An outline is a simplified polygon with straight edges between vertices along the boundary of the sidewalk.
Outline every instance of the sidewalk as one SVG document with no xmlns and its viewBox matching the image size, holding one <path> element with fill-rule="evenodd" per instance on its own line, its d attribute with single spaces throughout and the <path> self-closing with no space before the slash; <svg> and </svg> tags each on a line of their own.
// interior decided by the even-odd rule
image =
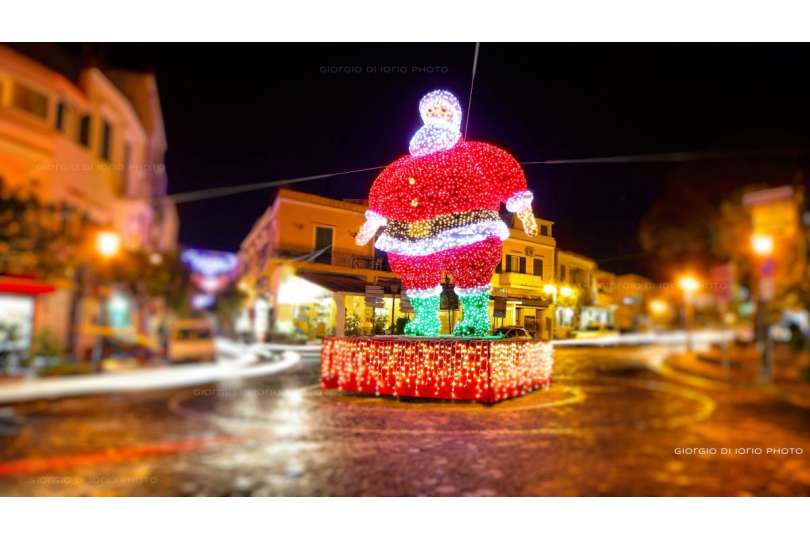
<svg viewBox="0 0 810 540">
<path fill-rule="evenodd" d="M 47 379 L 30 379 L 0 384 L 0 404 L 46 399 L 54 399 L 82 395 L 153 390 L 199 385 L 229 379 L 267 376 L 287 369 L 301 360 L 301 352 L 309 351 L 309 347 L 286 347 L 282 349 L 263 346 L 249 346 L 226 341 L 217 341 L 218 359 L 215 364 L 170 366 L 141 369 L 133 372 L 80 375 Z M 258 357 L 268 357 L 271 350 L 284 350 L 281 360 L 257 363 Z"/>
<path fill-rule="evenodd" d="M 806 355 L 792 353 L 786 348 L 778 349 L 775 354 L 774 382 L 765 382 L 760 379 L 760 359 L 755 347 L 732 347 L 727 351 L 712 349 L 707 352 L 673 354 L 665 358 L 658 370 L 660 374 L 693 386 L 740 392 L 748 391 L 769 394 L 776 398 L 803 408 L 810 408 L 810 383 L 802 378 L 800 368 L 808 362 Z"/>
</svg>

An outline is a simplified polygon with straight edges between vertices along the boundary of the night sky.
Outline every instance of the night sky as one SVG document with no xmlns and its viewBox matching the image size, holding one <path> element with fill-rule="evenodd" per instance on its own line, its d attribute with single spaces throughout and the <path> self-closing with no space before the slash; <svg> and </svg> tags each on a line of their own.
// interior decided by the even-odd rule
<svg viewBox="0 0 810 540">
<path fill-rule="evenodd" d="M 455 92 L 466 112 L 474 44 L 219 45 L 112 45 L 96 46 L 95 52 L 108 65 L 153 70 L 158 80 L 169 145 L 167 163 L 171 193 L 287 178 L 388 164 L 407 151 L 408 140 L 420 124 L 416 103 L 429 89 L 444 88 Z M 781 147 L 809 147 L 810 110 L 804 74 L 808 65 L 805 47 L 736 45 L 625 45 L 483 44 L 480 51 L 468 137 L 494 143 L 511 151 L 521 161 L 579 158 L 681 151 L 738 150 Z M 637 231 L 639 221 L 662 190 L 673 163 L 624 163 L 526 166 L 537 215 L 553 220 L 559 247 L 595 257 L 603 267 L 616 271 L 644 271 Z M 273 189 L 179 205 L 182 244 L 233 251 L 274 197 Z M 297 184 L 292 188 L 338 198 L 365 198 L 375 173 L 365 173 Z"/>
</svg>

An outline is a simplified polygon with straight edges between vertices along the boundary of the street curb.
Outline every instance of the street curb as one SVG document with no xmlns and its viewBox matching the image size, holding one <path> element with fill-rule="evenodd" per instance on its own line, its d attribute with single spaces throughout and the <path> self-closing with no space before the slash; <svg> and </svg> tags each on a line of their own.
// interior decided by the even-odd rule
<svg viewBox="0 0 810 540">
<path fill-rule="evenodd" d="M 0 406 L 42 400 L 54 400 L 63 398 L 124 392 L 163 390 L 209 384 L 225 380 L 268 376 L 285 370 L 300 362 L 301 356 L 297 353 L 270 363 L 235 363 L 210 366 L 182 366 L 152 369 L 135 373 L 83 375 L 56 379 L 28 381 L 12 385 L 0 386 Z"/>
</svg>

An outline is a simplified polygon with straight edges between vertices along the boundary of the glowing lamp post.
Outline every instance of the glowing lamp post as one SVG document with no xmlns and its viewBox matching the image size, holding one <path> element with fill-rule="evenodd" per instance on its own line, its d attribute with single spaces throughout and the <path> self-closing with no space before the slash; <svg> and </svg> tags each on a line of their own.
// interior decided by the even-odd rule
<svg viewBox="0 0 810 540">
<path fill-rule="evenodd" d="M 773 276 L 775 268 L 775 263 L 773 258 L 774 246 L 774 240 L 772 236 L 763 234 L 753 234 L 751 240 L 752 252 L 758 260 L 759 277 L 757 303 L 755 321 L 757 344 L 761 357 L 761 378 L 767 381 L 771 380 L 773 371 L 772 350 L 768 320 L 769 302 L 774 296 L 774 285 Z"/>
<path fill-rule="evenodd" d="M 118 254 L 121 248 L 121 239 L 119 235 L 113 232 L 105 231 L 98 234 L 96 238 L 96 250 L 99 255 L 106 259 L 112 258 Z"/>
<path fill-rule="evenodd" d="M 68 329 L 66 342 L 68 351 L 76 357 L 79 357 L 79 335 L 78 330 L 81 317 L 81 310 L 82 302 L 86 292 L 90 271 L 90 262 L 83 261 L 78 264 L 75 270 L 74 278 L 75 284 L 70 303 L 68 322 Z M 116 256 L 121 250 L 121 238 L 117 233 L 110 231 L 101 231 L 93 238 L 88 239 L 88 243 L 93 244 L 88 249 L 89 254 L 94 254 L 105 260 L 109 260 Z M 106 307 L 106 305 L 102 310 L 102 317 Z"/>
<path fill-rule="evenodd" d="M 660 324 L 664 321 L 666 317 L 669 312 L 669 305 L 666 301 L 659 298 L 655 298 L 650 300 L 648 304 L 648 309 L 652 317 L 654 322 Z"/>
<path fill-rule="evenodd" d="M 678 286 L 683 292 L 684 304 L 684 324 L 686 332 L 686 343 L 688 353 L 693 351 L 692 327 L 694 312 L 694 294 L 702 287 L 699 281 L 696 277 L 687 274 L 680 277 L 677 282 Z"/>
<path fill-rule="evenodd" d="M 773 253 L 774 243 L 772 236 L 761 234 L 756 234 L 752 236 L 752 249 L 757 256 L 764 257 L 770 256 Z"/>
</svg>

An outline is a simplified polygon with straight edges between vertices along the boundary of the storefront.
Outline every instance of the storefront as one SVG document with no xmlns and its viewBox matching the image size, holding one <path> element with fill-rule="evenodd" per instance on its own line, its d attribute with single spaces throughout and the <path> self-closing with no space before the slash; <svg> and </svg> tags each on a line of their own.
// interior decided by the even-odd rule
<svg viewBox="0 0 810 540">
<path fill-rule="evenodd" d="M 281 265 L 272 272 L 266 293 L 273 299 L 270 306 L 269 336 L 271 340 L 282 340 L 315 341 L 331 335 L 369 335 L 373 333 L 388 333 L 399 317 L 409 317 L 402 310 L 399 295 L 392 292 L 399 284 L 378 280 L 376 284 L 382 287 L 384 291 L 375 308 L 366 300 L 366 286 L 372 284 L 359 275 L 320 272 L 301 269 L 291 265 Z M 257 320 L 257 302 L 253 302 L 251 306 L 254 325 Z"/>
<path fill-rule="evenodd" d="M 10 276 L 0 276 L 0 372 L 7 372 L 14 369 L 20 359 L 27 355 L 32 343 L 38 317 L 38 308 L 37 296 L 55 291 L 55 286 L 30 278 Z"/>
</svg>

